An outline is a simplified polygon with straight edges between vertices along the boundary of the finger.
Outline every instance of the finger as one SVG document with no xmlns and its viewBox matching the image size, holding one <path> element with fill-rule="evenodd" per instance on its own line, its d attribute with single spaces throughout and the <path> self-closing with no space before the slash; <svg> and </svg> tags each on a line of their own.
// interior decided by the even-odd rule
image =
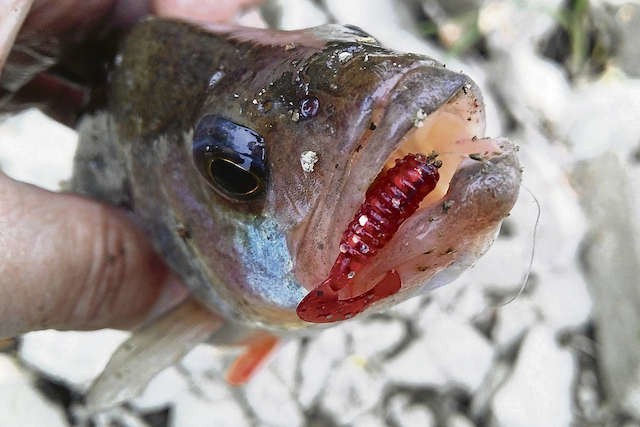
<svg viewBox="0 0 640 427">
<path fill-rule="evenodd" d="M 31 6 L 32 0 L 8 0 L 0 3 L 0 74 L 18 32 Z"/>
<path fill-rule="evenodd" d="M 197 0 L 153 0 L 151 6 L 155 14 L 162 16 L 173 17 L 196 21 L 215 22 L 230 22 L 239 12 L 262 2 L 264 0 L 209 0 L 205 1 Z"/>
<path fill-rule="evenodd" d="M 152 13 L 162 16 L 212 22 L 229 22 L 241 11 L 262 2 L 262 0 L 130 0 L 58 0 L 54 2 L 50 0 L 35 0 L 24 26 L 26 32 L 59 36 L 70 33 L 76 38 L 108 19 L 111 25 L 121 26 L 127 24 L 131 24 L 144 15 Z"/>
<path fill-rule="evenodd" d="M 94 26 L 102 22 L 110 13 L 115 4 L 116 0 L 58 0 L 54 1 L 48 0 L 34 0 L 33 4 L 24 25 L 24 32 L 34 34 L 52 36 L 60 36 L 71 32 L 76 38 Z"/>
<path fill-rule="evenodd" d="M 157 255 L 141 231 L 118 209 L 84 199 L 75 195 L 53 193 L 11 179 L 0 173 L 0 289 L 0 337 L 12 336 L 26 331 L 50 328 L 63 329 L 127 328 L 135 326 L 150 316 L 177 303 L 186 296 L 186 291 L 174 275 Z"/>
<path fill-rule="evenodd" d="M 61 119 L 67 118 L 69 123 L 73 121 L 77 108 L 72 108 L 67 114 L 56 114 L 61 100 L 67 97 L 56 96 L 48 86 L 35 81 L 61 59 L 62 52 L 67 51 L 66 58 L 57 72 L 66 79 L 74 75 L 78 82 L 87 82 L 100 77 L 102 68 L 98 65 L 103 60 L 90 54 L 80 58 L 68 53 L 74 51 L 92 52 L 98 55 L 105 54 L 101 37 L 109 37 L 112 30 L 124 29 L 132 25 L 144 16 L 155 12 L 160 15 L 201 21 L 220 22 L 232 19 L 243 9 L 260 2 L 260 0 L 205 0 L 196 2 L 187 0 L 0 0 L 0 73 L 6 57 L 12 65 L 11 76 L 0 82 L 0 96 L 7 90 L 10 94 L 0 108 L 4 112 L 22 109 L 25 104 L 32 105 L 41 100 L 45 105 L 48 114 L 55 114 Z M 9 56 L 15 38 L 18 48 Z M 90 43 L 84 47 L 81 43 Z M 67 86 L 73 85 L 68 81 Z"/>
</svg>

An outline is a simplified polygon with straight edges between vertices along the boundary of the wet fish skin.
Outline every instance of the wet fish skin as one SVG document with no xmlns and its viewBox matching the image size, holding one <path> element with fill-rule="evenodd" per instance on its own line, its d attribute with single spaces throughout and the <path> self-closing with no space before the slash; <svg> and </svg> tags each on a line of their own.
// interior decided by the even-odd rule
<svg viewBox="0 0 640 427">
<path fill-rule="evenodd" d="M 169 263 L 202 302 L 234 323 L 286 332 L 311 326 L 297 318 L 294 308 L 306 293 L 294 271 L 297 254 L 314 251 L 319 271 L 336 253 L 329 246 L 334 231 L 322 220 L 315 237 L 302 232 L 315 215 L 333 215 L 335 224 L 348 221 L 369 184 L 400 138 L 414 126 L 414 114 L 420 107 L 429 115 L 463 90 L 481 104 L 479 90 L 467 76 L 450 71 L 430 58 L 387 51 L 366 33 L 336 25 L 291 32 L 199 26 L 176 21 L 150 19 L 134 27 L 115 60 L 111 76 L 108 112 L 87 124 L 77 157 L 74 187 L 80 192 L 130 206 Z M 247 203 L 231 202 L 210 189 L 194 168 L 191 156 L 191 134 L 200 117 L 211 113 L 255 130 L 265 139 L 269 171 L 268 185 L 263 198 Z M 317 116 L 304 121 L 299 116 L 299 102 L 310 94 L 321 101 Z M 118 179 L 107 182 L 103 178 L 106 169 L 97 170 L 86 160 L 101 154 L 111 169 L 123 170 Z M 312 174 L 303 172 L 298 159 L 303 151 L 315 151 L 320 159 Z M 474 120 L 483 121 L 482 110 L 472 112 Z"/>
</svg>

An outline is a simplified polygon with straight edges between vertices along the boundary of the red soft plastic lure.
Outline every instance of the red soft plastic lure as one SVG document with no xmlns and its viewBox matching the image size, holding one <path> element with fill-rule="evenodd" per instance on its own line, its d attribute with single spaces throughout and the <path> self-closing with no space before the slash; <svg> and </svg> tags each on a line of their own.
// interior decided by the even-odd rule
<svg viewBox="0 0 640 427">
<path fill-rule="evenodd" d="M 304 297 L 297 308 L 297 314 L 303 320 L 314 323 L 328 323 L 348 319 L 361 312 L 369 305 L 398 291 L 401 285 L 400 278 L 396 270 L 390 270 L 374 287 L 359 295 L 346 299 L 339 299 L 339 291 L 349 285 L 360 270 L 394 235 L 402 223 L 417 210 L 421 202 L 435 187 L 439 178 L 438 168 L 442 165 L 435 155 L 410 154 L 396 161 L 394 167 L 380 173 L 366 192 L 365 199 L 344 233 L 340 243 L 340 252 L 326 280 Z"/>
</svg>

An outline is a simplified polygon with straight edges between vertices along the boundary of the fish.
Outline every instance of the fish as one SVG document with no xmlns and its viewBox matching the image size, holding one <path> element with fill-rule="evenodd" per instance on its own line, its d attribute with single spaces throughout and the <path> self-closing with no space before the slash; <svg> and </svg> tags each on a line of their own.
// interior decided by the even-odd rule
<svg viewBox="0 0 640 427">
<path fill-rule="evenodd" d="M 467 75 L 447 69 L 443 64 L 427 56 L 391 51 L 358 27 L 330 24 L 297 31 L 279 31 L 148 18 L 132 27 L 110 65 L 105 105 L 80 119 L 80 138 L 70 190 L 129 209 L 157 249 L 190 290 L 191 296 L 177 307 L 140 327 L 115 353 L 88 393 L 87 404 L 97 411 L 136 396 L 156 373 L 178 360 L 200 342 L 245 348 L 226 375 L 230 384 L 246 383 L 282 339 L 292 339 L 382 310 L 451 282 L 488 250 L 517 197 L 522 176 L 515 145 L 506 139 L 485 137 L 485 111 L 480 89 Z"/>
</svg>

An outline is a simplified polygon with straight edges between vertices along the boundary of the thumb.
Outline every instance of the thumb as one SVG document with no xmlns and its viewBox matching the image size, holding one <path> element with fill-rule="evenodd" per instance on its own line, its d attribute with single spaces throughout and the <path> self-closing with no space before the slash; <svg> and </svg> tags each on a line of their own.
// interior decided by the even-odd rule
<svg viewBox="0 0 640 427">
<path fill-rule="evenodd" d="M 26 331 L 49 328 L 63 329 L 128 328 L 138 324 L 148 317 L 173 305 L 186 296 L 186 290 L 153 249 L 143 233 L 118 209 L 70 194 L 53 193 L 9 178 L 0 172 L 0 299 L 0 337 L 12 336 Z"/>
</svg>

